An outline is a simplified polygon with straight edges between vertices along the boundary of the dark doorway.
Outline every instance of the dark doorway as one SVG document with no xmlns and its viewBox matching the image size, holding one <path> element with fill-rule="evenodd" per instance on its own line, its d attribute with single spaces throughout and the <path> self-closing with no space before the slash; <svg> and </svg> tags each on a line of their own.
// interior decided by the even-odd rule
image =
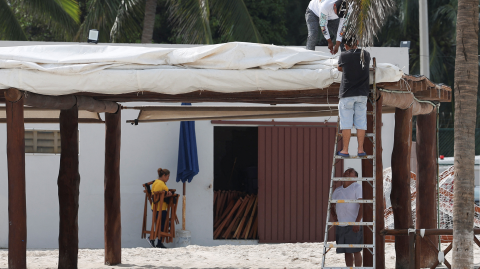
<svg viewBox="0 0 480 269">
<path fill-rule="evenodd" d="M 219 126 L 214 128 L 214 189 L 226 191 L 239 191 L 248 194 L 257 194 L 258 190 L 258 127 L 225 127 Z"/>
</svg>

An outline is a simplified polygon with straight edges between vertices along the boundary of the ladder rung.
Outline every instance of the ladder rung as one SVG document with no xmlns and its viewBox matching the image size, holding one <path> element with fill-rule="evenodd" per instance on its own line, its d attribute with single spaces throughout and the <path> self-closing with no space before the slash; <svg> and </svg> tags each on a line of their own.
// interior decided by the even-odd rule
<svg viewBox="0 0 480 269">
<path fill-rule="evenodd" d="M 323 269 L 374 269 L 374 267 L 323 267 Z"/>
<path fill-rule="evenodd" d="M 335 177 L 331 179 L 334 181 L 374 181 L 374 178 L 372 177 L 363 178 L 353 177 Z"/>
<path fill-rule="evenodd" d="M 342 157 L 344 156 L 335 155 L 335 159 L 373 159 L 374 157 L 374 155 L 369 155 L 360 157 L 358 156 Z"/>
<path fill-rule="evenodd" d="M 374 222 L 328 222 L 327 225 L 338 226 L 342 225 L 343 226 L 349 225 L 350 226 L 359 226 L 374 225 Z"/>
<path fill-rule="evenodd" d="M 376 247 L 372 244 L 328 244 L 324 247 L 335 248 L 373 248 Z"/>
<path fill-rule="evenodd" d="M 332 200 L 329 202 L 334 203 L 374 203 L 374 200 Z"/>
<path fill-rule="evenodd" d="M 367 111 L 367 113 L 366 111 L 367 115 L 373 115 L 375 114 L 371 111 Z"/>
<path fill-rule="evenodd" d="M 367 133 L 366 132 L 365 137 L 375 137 L 375 134 L 373 133 Z M 357 137 L 357 133 L 351 133 L 351 137 Z M 342 135 L 341 131 L 338 135 L 341 136 L 342 136 Z"/>
</svg>

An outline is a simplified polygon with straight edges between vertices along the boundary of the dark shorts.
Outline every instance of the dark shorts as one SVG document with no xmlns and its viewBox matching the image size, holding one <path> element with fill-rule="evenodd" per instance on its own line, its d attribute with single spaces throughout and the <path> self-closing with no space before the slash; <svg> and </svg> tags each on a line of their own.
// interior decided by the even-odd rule
<svg viewBox="0 0 480 269">
<path fill-rule="evenodd" d="M 337 226 L 336 229 L 336 244 L 363 244 L 363 228 L 364 227 L 360 226 L 360 229 L 356 234 L 353 230 L 352 226 L 347 226 L 343 227 L 341 226 Z M 363 249 L 361 248 L 337 248 L 335 253 L 354 253 L 359 252 Z"/>
</svg>

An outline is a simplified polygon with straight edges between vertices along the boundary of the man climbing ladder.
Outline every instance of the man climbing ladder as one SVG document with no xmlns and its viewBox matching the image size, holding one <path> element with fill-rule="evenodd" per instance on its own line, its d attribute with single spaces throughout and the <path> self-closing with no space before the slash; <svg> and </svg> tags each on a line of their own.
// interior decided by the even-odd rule
<svg viewBox="0 0 480 269">
<path fill-rule="evenodd" d="M 370 55 L 364 50 L 364 57 L 361 61 L 361 50 L 357 48 L 357 42 L 353 36 L 344 41 L 347 51 L 342 53 L 339 59 L 339 71 L 343 71 L 342 80 L 340 91 L 339 112 L 337 134 L 335 142 L 329 197 L 325 235 L 322 268 L 331 269 L 336 267 L 330 267 L 325 265 L 326 255 L 331 248 L 342 249 L 343 253 L 359 253 L 358 249 L 366 249 L 375 256 L 375 221 L 364 221 L 361 217 L 360 211 L 362 206 L 357 206 L 359 213 L 355 220 L 339 220 L 331 221 L 331 215 L 340 204 L 371 204 L 375 216 L 375 199 L 376 151 L 371 155 L 367 155 L 363 148 L 364 136 L 372 140 L 374 150 L 376 145 L 376 116 L 374 112 L 376 108 L 375 60 L 373 71 L 374 78 L 373 89 L 370 93 L 369 78 Z M 335 166 L 340 159 L 364 160 L 373 161 L 373 177 L 364 177 L 360 178 L 350 173 L 343 175 L 346 177 L 335 177 Z M 343 182 L 343 188 L 353 185 L 345 182 L 358 182 L 366 182 L 373 187 L 373 199 L 360 199 L 364 196 L 356 194 L 348 198 L 338 196 L 338 192 L 334 194 L 334 182 Z M 328 243 L 328 233 L 331 227 L 344 227 L 351 226 L 353 233 L 348 233 L 348 237 L 355 237 L 351 242 L 338 234 L 336 244 Z M 360 226 L 373 231 L 373 244 L 365 244 L 355 232 L 358 225 L 358 233 L 362 233 Z M 350 137 L 356 135 L 359 143 L 358 150 L 358 156 L 350 156 L 348 149 Z M 367 114 L 373 115 L 373 127 L 374 133 L 366 133 L 367 125 Z M 348 268 L 353 266 L 353 258 L 361 258 L 357 255 L 345 255 Z M 375 268 L 375 259 L 373 259 L 373 267 L 361 267 L 360 261 L 355 261 L 356 268 Z M 339 149 L 338 140 L 341 135 L 343 139 L 343 149 Z M 370 100 L 374 111 L 367 111 L 367 104 Z M 354 125 L 358 133 L 352 134 L 351 129 Z M 338 228 L 339 233 L 345 232 L 346 228 Z M 352 249 L 347 251 L 344 249 Z"/>
</svg>

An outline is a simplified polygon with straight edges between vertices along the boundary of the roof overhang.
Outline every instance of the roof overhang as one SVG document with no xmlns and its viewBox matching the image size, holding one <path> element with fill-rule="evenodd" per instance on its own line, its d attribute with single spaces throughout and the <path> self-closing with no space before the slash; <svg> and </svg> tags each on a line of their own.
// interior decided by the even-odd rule
<svg viewBox="0 0 480 269">
<path fill-rule="evenodd" d="M 24 107 L 24 123 L 59 123 L 60 110 L 46 109 L 41 109 L 29 107 Z M 104 123 L 99 114 L 100 113 L 91 112 L 82 110 L 78 110 L 78 119 L 79 123 Z M 6 123 L 6 106 L 0 106 L 0 123 Z"/>
</svg>

